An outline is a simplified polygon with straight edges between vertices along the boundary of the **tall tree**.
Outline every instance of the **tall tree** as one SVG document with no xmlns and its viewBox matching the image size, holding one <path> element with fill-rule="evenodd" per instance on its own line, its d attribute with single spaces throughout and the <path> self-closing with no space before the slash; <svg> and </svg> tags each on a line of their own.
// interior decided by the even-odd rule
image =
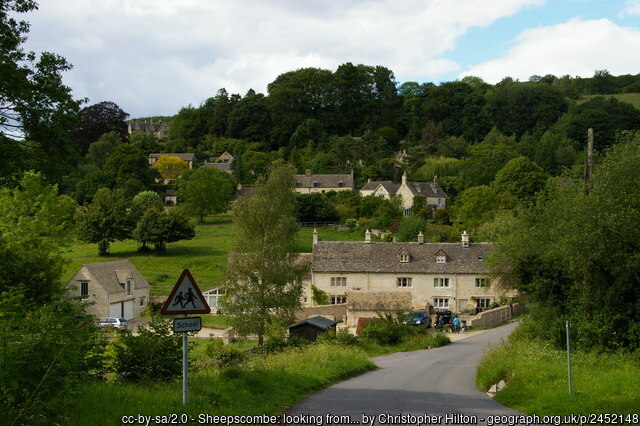
<svg viewBox="0 0 640 426">
<path fill-rule="evenodd" d="M 72 138 L 83 154 L 88 151 L 90 144 L 98 140 L 104 134 L 110 132 L 116 132 L 124 139 L 128 137 L 127 125 L 125 121 L 129 114 L 125 112 L 116 104 L 110 101 L 103 101 L 85 108 L 81 111 L 79 120 L 72 132 Z"/>
<path fill-rule="evenodd" d="M 144 213 L 132 233 L 132 237 L 138 241 L 144 246 L 149 243 L 154 244 L 156 254 L 161 255 L 166 254 L 166 243 L 195 238 L 195 229 L 194 225 L 190 223 L 189 218 L 179 209 L 172 209 L 168 211 L 152 208 Z"/>
<path fill-rule="evenodd" d="M 42 171 L 52 180 L 56 180 L 66 173 L 77 155 L 68 136 L 69 131 L 73 126 L 80 102 L 72 99 L 71 89 L 62 83 L 62 73 L 72 68 L 63 57 L 47 52 L 41 53 L 38 58 L 36 53 L 24 50 L 23 44 L 26 40 L 30 24 L 24 20 L 19 20 L 18 15 L 37 9 L 37 3 L 32 0 L 8 0 L 0 3 L 0 156 L 3 160 L 0 164 L 0 179 L 6 179 L 27 167 Z"/>
<path fill-rule="evenodd" d="M 213 213 L 226 211 L 228 204 L 234 193 L 234 186 L 228 173 L 213 168 L 201 167 L 185 172 L 178 182 L 178 196 L 182 199 L 185 208 L 188 213 L 199 216 L 200 223 L 204 221 L 204 216 Z"/>
<path fill-rule="evenodd" d="M 67 196 L 59 196 L 56 186 L 47 184 L 43 175 L 25 171 L 17 189 L 0 188 L 0 271 L 0 293 L 15 290 L 24 294 L 27 299 L 42 303 L 47 301 L 60 292 L 62 285 L 59 279 L 65 264 L 59 248 L 68 242 L 67 236 L 72 230 L 75 202 Z"/>
<path fill-rule="evenodd" d="M 117 240 L 122 240 L 129 238 L 132 226 L 128 212 L 128 205 L 125 195 L 119 190 L 112 191 L 107 188 L 101 188 L 95 193 L 92 204 L 80 208 L 76 213 L 75 220 L 76 220 L 78 236 L 81 241 L 98 244 L 98 253 L 101 257 L 107 255 L 111 243 Z"/>
<path fill-rule="evenodd" d="M 302 289 L 302 276 L 304 268 L 296 264 L 295 239 L 298 229 L 294 212 L 295 207 L 293 190 L 294 184 L 294 169 L 279 162 L 273 165 L 267 179 L 260 181 L 253 196 L 237 200 L 233 208 L 234 217 L 239 230 L 236 246 L 230 254 L 226 277 L 225 308 L 231 316 L 235 328 L 241 335 L 256 334 L 261 345 L 270 324 L 283 326 L 293 320 L 295 312 L 300 308 Z"/>
</svg>

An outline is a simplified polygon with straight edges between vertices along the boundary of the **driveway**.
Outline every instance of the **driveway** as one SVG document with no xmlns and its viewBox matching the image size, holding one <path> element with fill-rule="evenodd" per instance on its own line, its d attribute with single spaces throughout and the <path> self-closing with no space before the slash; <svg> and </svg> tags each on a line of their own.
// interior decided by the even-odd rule
<svg viewBox="0 0 640 426">
<path fill-rule="evenodd" d="M 421 419 L 423 424 L 451 425 L 462 424 L 487 424 L 487 416 L 506 415 L 519 415 L 520 413 L 503 406 L 474 388 L 476 366 L 489 346 L 499 344 L 516 327 L 517 323 L 512 323 L 479 333 L 456 335 L 454 343 L 440 348 L 411 352 L 397 353 L 372 359 L 379 369 L 334 385 L 309 397 L 290 411 L 292 418 L 290 424 L 318 424 L 319 417 L 307 416 L 322 416 L 322 424 L 417 424 Z M 400 415 L 415 415 L 423 418 L 403 417 L 393 417 Z M 328 414 L 339 418 L 327 417 Z"/>
</svg>

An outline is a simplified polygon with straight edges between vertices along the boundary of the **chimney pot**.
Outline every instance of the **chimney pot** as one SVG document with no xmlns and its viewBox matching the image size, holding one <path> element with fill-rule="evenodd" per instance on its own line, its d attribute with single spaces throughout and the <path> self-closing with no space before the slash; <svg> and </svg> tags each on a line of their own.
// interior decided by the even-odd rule
<svg viewBox="0 0 640 426">
<path fill-rule="evenodd" d="M 313 233 L 313 243 L 314 245 L 318 243 L 318 233 L 316 228 L 314 228 Z"/>
<path fill-rule="evenodd" d="M 424 234 L 420 231 L 418 235 L 418 243 L 422 245 L 423 243 L 424 245 Z"/>
<path fill-rule="evenodd" d="M 465 230 L 462 235 L 462 245 L 464 248 L 468 248 L 469 246 L 469 235 L 467 231 Z"/>
<path fill-rule="evenodd" d="M 371 243 L 371 233 L 369 229 L 367 229 L 365 233 L 365 243 L 367 243 L 367 244 Z"/>
</svg>

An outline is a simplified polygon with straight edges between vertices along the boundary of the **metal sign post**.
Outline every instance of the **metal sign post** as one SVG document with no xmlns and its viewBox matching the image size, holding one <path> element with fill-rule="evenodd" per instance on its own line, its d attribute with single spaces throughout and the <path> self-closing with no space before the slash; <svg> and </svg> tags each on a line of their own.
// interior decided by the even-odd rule
<svg viewBox="0 0 640 426">
<path fill-rule="evenodd" d="M 570 346 L 570 325 L 569 321 L 566 321 L 566 337 L 567 353 L 567 357 L 568 379 L 568 389 L 570 395 L 572 392 L 571 368 Z"/>
<path fill-rule="evenodd" d="M 188 332 L 197 331 L 201 329 L 201 317 L 189 317 L 188 314 L 194 314 L 201 313 L 206 314 L 210 313 L 210 308 L 198 287 L 189 270 L 185 269 L 180 276 L 176 284 L 162 307 L 161 312 L 164 315 L 183 315 L 183 317 L 174 319 L 173 326 L 174 333 L 183 332 L 183 405 L 187 406 L 188 398 Z"/>
</svg>

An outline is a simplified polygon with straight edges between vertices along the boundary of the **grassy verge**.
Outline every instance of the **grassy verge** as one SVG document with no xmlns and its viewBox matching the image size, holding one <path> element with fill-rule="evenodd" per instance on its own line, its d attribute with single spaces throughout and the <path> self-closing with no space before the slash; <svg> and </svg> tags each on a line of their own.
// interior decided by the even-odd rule
<svg viewBox="0 0 640 426">
<path fill-rule="evenodd" d="M 201 315 L 202 321 L 202 326 L 212 328 L 225 328 L 229 326 L 229 321 L 227 317 L 223 315 L 211 314 L 207 315 Z"/>
<path fill-rule="evenodd" d="M 579 352 L 572 354 L 572 394 L 568 394 L 567 365 L 566 352 L 555 349 L 544 343 L 520 339 L 509 343 L 491 351 L 479 365 L 476 380 L 478 388 L 485 391 L 493 384 L 503 379 L 507 382 L 507 387 L 496 394 L 496 400 L 510 407 L 527 414 L 550 415 L 559 415 L 601 413 L 631 414 L 637 413 L 640 406 L 640 356 L 623 353 L 611 354 Z"/>
<path fill-rule="evenodd" d="M 428 333 L 426 334 L 417 334 L 406 338 L 406 339 L 395 345 L 382 345 L 370 340 L 359 340 L 359 346 L 371 357 L 380 356 L 398 352 L 405 352 L 418 350 L 435 348 L 449 344 L 450 342 L 449 338 L 443 333 L 438 332 Z"/>
<path fill-rule="evenodd" d="M 138 415 L 156 416 L 185 413 L 192 419 L 203 413 L 214 415 L 253 415 L 282 413 L 307 394 L 336 381 L 375 368 L 364 352 L 358 349 L 341 347 L 329 344 L 321 344 L 292 349 L 264 358 L 258 357 L 248 362 L 241 367 L 209 368 L 190 374 L 189 403 L 185 408 L 181 403 L 181 381 L 157 385 L 144 385 L 109 383 L 86 384 L 74 397 L 76 409 L 67 413 L 68 424 L 77 425 L 93 424 L 106 425 L 121 425 L 123 416 Z"/>
</svg>

